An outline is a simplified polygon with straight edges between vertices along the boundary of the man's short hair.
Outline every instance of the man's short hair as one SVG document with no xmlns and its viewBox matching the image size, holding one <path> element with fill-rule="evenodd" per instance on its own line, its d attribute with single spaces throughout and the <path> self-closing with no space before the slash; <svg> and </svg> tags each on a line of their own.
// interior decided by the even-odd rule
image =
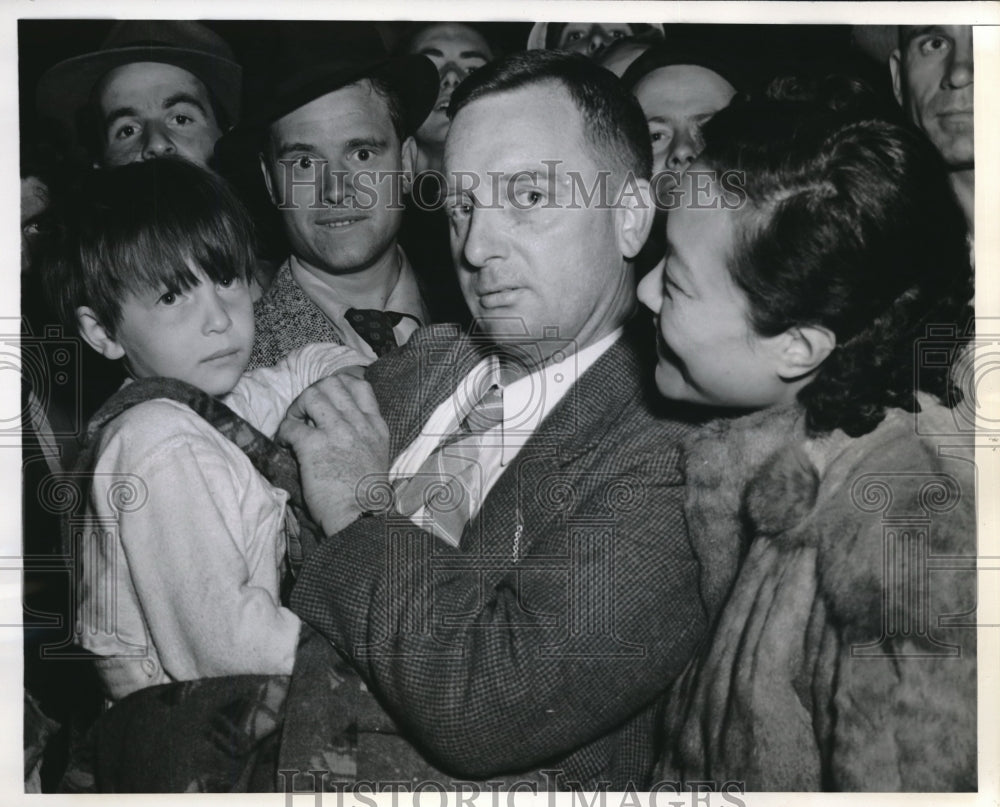
<svg viewBox="0 0 1000 807">
<path fill-rule="evenodd" d="M 477 70 L 458 86 L 451 99 L 448 114 L 452 120 L 462 108 L 484 97 L 537 85 L 555 83 L 568 92 L 584 121 L 582 136 L 594 151 L 595 160 L 600 168 L 612 168 L 624 176 L 631 172 L 636 177 L 649 179 L 652 172 L 652 149 L 646 119 L 637 101 L 628 93 L 615 75 L 582 55 L 544 50 L 533 50 L 515 54 L 498 61 L 492 62 Z"/>
<path fill-rule="evenodd" d="M 237 278 L 248 279 L 254 260 L 253 229 L 247 212 L 225 182 L 209 171 L 186 160 L 171 157 L 86 172 L 56 210 L 54 234 L 43 258 L 46 293 L 65 326 L 77 329 L 76 308 L 90 306 L 99 322 L 111 333 L 120 321 L 122 303 L 129 294 L 140 294 L 162 286 L 170 290 L 187 290 L 199 282 L 188 264 L 193 263 L 215 282 Z"/>
</svg>

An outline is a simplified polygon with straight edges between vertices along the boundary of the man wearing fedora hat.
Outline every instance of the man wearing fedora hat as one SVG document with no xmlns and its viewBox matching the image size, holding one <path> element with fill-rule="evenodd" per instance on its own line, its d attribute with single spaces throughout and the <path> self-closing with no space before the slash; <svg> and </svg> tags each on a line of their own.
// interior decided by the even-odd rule
<svg viewBox="0 0 1000 807">
<path fill-rule="evenodd" d="M 225 41 L 207 27 L 196 22 L 169 20 L 137 20 L 117 22 L 98 50 L 53 65 L 40 79 L 36 94 L 39 113 L 57 122 L 88 150 L 96 165 L 113 166 L 165 156 L 177 156 L 207 166 L 219 137 L 239 119 L 242 70 Z"/>
<path fill-rule="evenodd" d="M 277 59 L 252 96 L 259 102 L 243 128 L 226 142 L 243 142 L 257 149 L 263 177 L 271 199 L 281 216 L 292 253 L 279 269 L 271 288 L 255 306 L 256 333 L 250 367 L 272 364 L 303 344 L 322 341 L 341 342 L 374 359 L 406 341 L 429 317 L 413 269 L 397 242 L 403 214 L 402 196 L 411 181 L 415 147 L 412 135 L 428 115 L 437 97 L 438 77 L 433 63 L 421 54 L 390 59 L 373 25 L 361 23 L 312 24 L 287 23 L 279 30 Z"/>
</svg>

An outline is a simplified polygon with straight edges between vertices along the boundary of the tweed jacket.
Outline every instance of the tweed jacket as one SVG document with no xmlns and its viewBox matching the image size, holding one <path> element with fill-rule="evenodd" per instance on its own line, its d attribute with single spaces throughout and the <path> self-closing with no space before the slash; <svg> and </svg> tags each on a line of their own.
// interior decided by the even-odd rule
<svg viewBox="0 0 1000 807">
<path fill-rule="evenodd" d="M 286 259 L 279 269 L 270 287 L 264 295 L 254 303 L 255 336 L 247 371 L 263 366 L 272 366 L 294 350 L 310 343 L 326 343 L 343 344 L 342 337 L 319 307 L 308 297 L 292 275 L 289 263 Z"/>
<path fill-rule="evenodd" d="M 704 633 L 707 621 L 698 591 L 698 571 L 682 515 L 683 483 L 678 446 L 691 426 L 652 414 L 644 385 L 651 377 L 627 334 L 595 362 L 544 421 L 496 483 L 455 549 L 397 515 L 364 517 L 329 539 L 305 562 L 290 605 L 349 657 L 405 734 L 434 764 L 455 777 L 482 778 L 545 769 L 550 787 L 646 787 L 651 773 L 661 692 L 682 669 Z M 368 376 L 390 430 L 392 457 L 413 440 L 429 415 L 481 358 L 481 349 L 451 325 L 419 329 L 406 346 L 370 366 Z"/>
<path fill-rule="evenodd" d="M 923 396 L 919 416 L 893 409 L 873 432 L 855 439 L 838 431 L 815 441 L 805 438 L 801 411 L 794 407 L 719 422 L 700 433 L 687 448 L 688 522 L 703 571 L 703 590 L 712 610 L 725 603 L 711 641 L 677 682 L 667 705 L 668 746 L 658 776 L 666 781 L 742 782 L 748 790 L 950 791 L 976 789 L 976 608 L 974 470 L 971 440 L 957 432 L 951 411 Z"/>
</svg>

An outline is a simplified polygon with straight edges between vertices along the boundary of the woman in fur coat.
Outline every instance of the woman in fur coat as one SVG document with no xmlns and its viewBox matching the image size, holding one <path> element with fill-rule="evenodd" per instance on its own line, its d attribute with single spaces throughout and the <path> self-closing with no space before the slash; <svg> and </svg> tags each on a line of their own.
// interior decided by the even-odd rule
<svg viewBox="0 0 1000 807">
<path fill-rule="evenodd" d="M 699 168 L 712 172 L 710 183 L 688 188 L 667 219 L 668 258 L 640 284 L 640 298 L 658 317 L 657 387 L 669 399 L 719 408 L 724 417 L 704 428 L 688 447 L 687 511 L 692 539 L 702 564 L 702 594 L 717 619 L 713 636 L 670 691 L 658 781 L 757 790 L 947 791 L 976 789 L 976 544 L 971 420 L 955 387 L 962 335 L 971 321 L 972 278 L 963 221 L 936 153 L 918 134 L 893 124 L 799 102 L 757 101 L 724 109 L 707 125 Z"/>
</svg>

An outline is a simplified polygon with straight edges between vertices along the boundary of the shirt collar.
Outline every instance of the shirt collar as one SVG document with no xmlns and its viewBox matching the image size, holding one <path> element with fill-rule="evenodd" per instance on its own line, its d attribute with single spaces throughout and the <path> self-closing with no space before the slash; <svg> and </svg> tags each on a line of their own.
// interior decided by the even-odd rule
<svg viewBox="0 0 1000 807">
<path fill-rule="evenodd" d="M 567 394 L 580 377 L 624 334 L 620 327 L 596 342 L 576 352 L 563 354 L 559 360 L 547 362 L 539 369 L 504 386 L 503 392 L 504 412 L 502 431 L 502 464 L 507 465 L 536 431 L 544 419 Z M 500 378 L 499 359 L 494 355 L 482 361 L 470 375 L 471 379 L 486 373 L 496 380 Z M 473 397 L 471 403 L 478 399 Z"/>
<path fill-rule="evenodd" d="M 396 248 L 400 267 L 399 276 L 387 299 L 383 310 L 392 311 L 405 315 L 424 325 L 431 321 L 419 290 L 415 273 L 404 251 L 397 244 Z M 289 265 L 292 276 L 311 300 L 316 304 L 331 321 L 342 322 L 348 309 L 353 307 L 341 298 L 338 293 L 313 272 L 306 268 L 293 253 L 289 258 Z"/>
</svg>

